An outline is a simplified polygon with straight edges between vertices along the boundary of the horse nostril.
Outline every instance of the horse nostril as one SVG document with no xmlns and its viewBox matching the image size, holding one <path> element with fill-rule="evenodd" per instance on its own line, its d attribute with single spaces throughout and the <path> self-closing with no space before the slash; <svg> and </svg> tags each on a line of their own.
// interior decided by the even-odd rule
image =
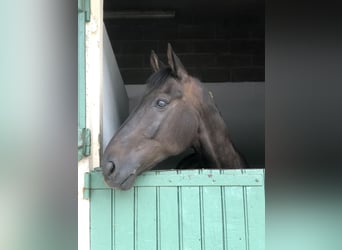
<svg viewBox="0 0 342 250">
<path fill-rule="evenodd" d="M 107 170 L 109 175 L 111 175 L 115 170 L 115 166 L 114 162 L 110 161 L 108 161 L 105 166 L 106 170 Z"/>
</svg>

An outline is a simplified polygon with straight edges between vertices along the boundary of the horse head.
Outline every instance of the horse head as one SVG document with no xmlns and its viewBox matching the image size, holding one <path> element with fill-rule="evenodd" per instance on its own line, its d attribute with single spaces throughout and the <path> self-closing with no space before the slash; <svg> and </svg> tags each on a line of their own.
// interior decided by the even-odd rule
<svg viewBox="0 0 342 250">
<path fill-rule="evenodd" d="M 180 154 L 190 147 L 194 148 L 204 162 L 206 167 L 213 168 L 243 168 L 245 163 L 231 142 L 224 121 L 213 100 L 211 93 L 207 91 L 199 80 L 189 75 L 180 60 L 174 52 L 169 43 L 167 53 L 168 65 L 164 65 L 152 50 L 150 59 L 151 65 L 154 72 L 147 81 L 145 93 L 138 104 L 110 141 L 106 148 L 101 162 L 101 166 L 105 181 L 110 187 L 126 190 L 132 187 L 137 176 L 144 171 L 150 169 L 163 160 L 171 156 Z"/>
<path fill-rule="evenodd" d="M 196 80 L 188 74 L 180 60 L 169 45 L 167 53 L 168 65 L 164 65 L 158 58 L 156 54 L 152 51 L 150 59 L 151 65 L 154 72 L 147 81 L 147 87 L 142 98 L 137 106 L 118 130 L 109 143 L 106 148 L 102 158 L 101 165 L 105 180 L 109 186 L 124 189 L 128 189 L 132 186 L 137 175 L 146 170 L 150 169 L 163 160 L 171 156 L 176 155 L 182 152 L 193 144 L 197 134 L 199 123 L 199 117 L 196 106 L 198 104 L 197 100 L 202 95 L 200 88 L 196 88 Z"/>
</svg>

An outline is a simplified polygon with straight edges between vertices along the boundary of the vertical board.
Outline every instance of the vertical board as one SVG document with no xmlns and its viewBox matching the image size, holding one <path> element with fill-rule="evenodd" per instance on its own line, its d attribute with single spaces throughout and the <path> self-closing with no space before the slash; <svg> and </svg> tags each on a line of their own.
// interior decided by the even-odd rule
<svg viewBox="0 0 342 250">
<path fill-rule="evenodd" d="M 85 21 L 85 12 L 78 11 L 78 16 L 78 128 L 83 129 L 81 128 L 85 128 L 86 118 L 86 111 L 85 113 L 86 105 L 85 101 L 86 95 L 85 91 L 86 87 L 85 80 L 86 82 L 85 75 Z"/>
<path fill-rule="evenodd" d="M 83 142 L 81 139 L 83 130 L 86 126 L 86 78 L 85 69 L 86 66 L 85 61 L 85 12 L 79 8 L 78 11 L 78 142 L 78 160 L 80 160 L 84 157 L 83 150 Z M 78 0 L 79 7 L 80 7 L 83 1 Z"/>
<path fill-rule="evenodd" d="M 179 191 L 181 199 L 180 210 L 180 214 L 181 218 L 180 222 L 181 232 L 181 243 L 180 245 L 182 250 L 201 249 L 202 242 L 201 227 L 201 215 L 200 196 L 199 187 L 181 187 Z"/>
<path fill-rule="evenodd" d="M 246 187 L 246 204 L 248 216 L 248 232 L 249 250 L 265 250 L 265 220 L 258 219 L 260 217 L 265 218 L 265 204 L 264 191 L 264 187 L 256 187 L 252 188 L 250 187 Z"/>
<path fill-rule="evenodd" d="M 101 172 L 95 171 L 91 173 L 90 189 L 91 211 L 91 250 L 101 250 L 105 249 L 120 250 L 238 250 L 265 250 L 265 213 L 263 177 L 263 170 L 246 170 L 242 171 L 232 170 L 195 170 L 187 171 L 151 171 L 144 174 L 133 188 L 127 191 L 113 190 L 104 185 Z M 226 184 L 222 184 L 225 179 L 229 180 Z M 184 184 L 178 185 L 177 180 Z"/>
<path fill-rule="evenodd" d="M 225 246 L 227 250 L 243 249 L 247 249 L 246 246 L 245 221 L 244 202 L 243 191 L 243 187 L 223 187 L 223 195 L 225 211 L 224 210 L 225 217 L 224 221 L 225 235 Z"/>
<path fill-rule="evenodd" d="M 135 198 L 136 203 L 135 206 L 135 225 L 136 229 L 135 242 L 135 250 L 144 250 L 146 249 L 153 250 L 157 249 L 156 245 L 157 245 L 156 208 L 156 187 L 140 187 L 136 189 Z"/>
<path fill-rule="evenodd" d="M 200 188 L 200 194 L 202 225 L 201 229 L 202 235 L 202 250 L 220 250 L 224 249 L 223 226 L 223 215 L 221 193 L 221 188 L 218 186 L 204 186 Z M 208 182 L 212 179 L 213 174 L 213 170 L 199 170 L 199 174 L 206 175 L 209 177 Z"/>
<path fill-rule="evenodd" d="M 158 250 L 173 250 L 179 248 L 179 210 L 178 212 L 179 204 L 179 195 L 177 187 L 157 187 L 158 219 Z M 159 174 L 166 174 L 168 173 L 162 172 Z"/>
<path fill-rule="evenodd" d="M 134 227 L 134 223 L 135 219 L 134 214 L 134 189 L 126 191 L 115 190 L 113 196 L 113 213 L 114 217 L 113 224 L 113 250 L 119 249 L 132 250 L 134 249 L 134 236 L 135 232 Z"/>
<path fill-rule="evenodd" d="M 112 201 L 112 190 L 109 189 L 105 190 L 91 190 L 91 205 L 90 214 L 91 224 L 90 233 L 91 231 L 90 243 L 91 249 L 102 250 L 108 250 L 112 249 L 112 205 L 111 207 Z"/>
<path fill-rule="evenodd" d="M 203 203 L 203 211 L 202 215 L 203 219 L 203 226 L 202 230 L 203 238 L 202 237 L 204 249 L 209 250 L 220 250 L 224 249 L 223 230 L 223 216 L 221 195 L 221 191 L 220 187 L 203 187 L 202 191 Z"/>
</svg>

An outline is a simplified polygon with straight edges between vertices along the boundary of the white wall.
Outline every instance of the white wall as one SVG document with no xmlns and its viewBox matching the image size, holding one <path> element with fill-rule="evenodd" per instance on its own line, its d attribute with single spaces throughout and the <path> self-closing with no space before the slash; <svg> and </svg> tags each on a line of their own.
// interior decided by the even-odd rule
<svg viewBox="0 0 342 250">
<path fill-rule="evenodd" d="M 128 114 L 129 103 L 128 102 L 128 98 L 118 66 L 114 55 L 108 35 L 106 30 L 104 27 L 103 38 L 103 75 L 102 98 L 102 106 L 103 104 L 102 113 L 102 152 L 120 125 L 126 118 Z"/>
</svg>

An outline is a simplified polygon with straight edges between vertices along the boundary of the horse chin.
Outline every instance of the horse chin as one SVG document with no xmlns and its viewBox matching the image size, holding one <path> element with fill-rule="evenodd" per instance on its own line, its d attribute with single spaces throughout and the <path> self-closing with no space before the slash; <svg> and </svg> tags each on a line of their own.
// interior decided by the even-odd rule
<svg viewBox="0 0 342 250">
<path fill-rule="evenodd" d="M 132 188 L 135 182 L 137 176 L 141 174 L 141 173 L 153 168 L 156 164 L 160 162 L 160 161 L 149 164 L 143 164 L 141 165 L 133 171 L 129 172 L 131 173 L 127 175 L 121 175 L 121 178 L 118 178 L 118 176 L 115 177 L 115 175 L 111 174 L 108 175 L 104 174 L 104 179 L 106 184 L 113 189 L 128 190 Z"/>
<path fill-rule="evenodd" d="M 109 187 L 118 189 L 123 190 L 127 190 L 131 188 L 134 184 L 136 177 L 136 175 L 134 174 L 130 174 L 127 178 L 122 181 L 118 181 L 116 180 L 114 181 L 110 178 L 112 177 L 106 177 L 104 178 L 106 183 Z"/>
<path fill-rule="evenodd" d="M 127 190 L 131 188 L 134 184 L 137 176 L 141 174 L 141 173 L 146 171 L 154 167 L 156 164 L 145 167 L 141 167 L 132 173 L 123 181 L 118 185 L 115 187 L 123 190 Z"/>
<path fill-rule="evenodd" d="M 126 190 L 130 189 L 133 185 L 135 181 L 136 175 L 132 174 L 119 185 L 118 188 L 122 190 Z"/>
</svg>

